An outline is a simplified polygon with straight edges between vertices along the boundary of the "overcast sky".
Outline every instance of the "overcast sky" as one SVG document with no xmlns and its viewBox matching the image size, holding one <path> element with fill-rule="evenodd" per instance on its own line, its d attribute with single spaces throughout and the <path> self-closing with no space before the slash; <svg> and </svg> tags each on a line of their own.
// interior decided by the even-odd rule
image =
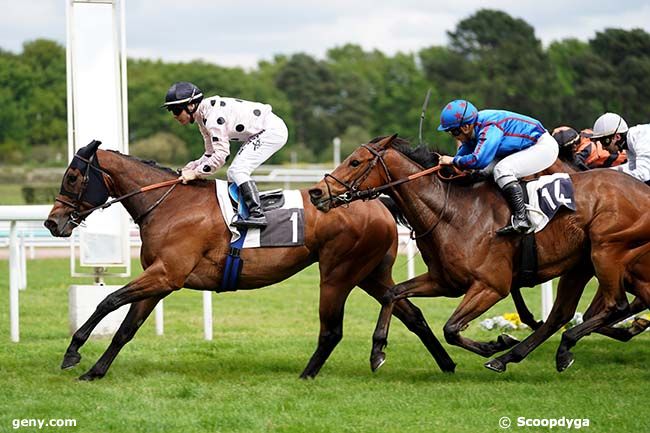
<svg viewBox="0 0 650 433">
<path fill-rule="evenodd" d="M 126 0 L 127 53 L 129 57 L 184 61 L 200 59 L 226 66 L 254 67 L 259 60 L 270 59 L 276 54 L 308 53 L 321 58 L 327 49 L 347 43 L 359 44 L 366 49 L 378 49 L 387 54 L 398 52 L 414 52 L 423 47 L 447 44 L 446 31 L 453 30 L 460 20 L 469 16 L 486 3 L 476 0 L 430 1 L 404 0 L 257 0 L 216 1 L 212 0 Z M 586 41 L 607 26 L 628 29 L 642 28 L 650 32 L 650 2 L 641 0 L 614 1 L 610 0 L 575 1 L 565 0 L 493 0 L 488 7 L 502 10 L 515 17 L 522 18 L 534 27 L 538 38 L 546 45 L 555 40 L 573 37 Z M 65 45 L 65 0 L 0 0 L 0 48 L 20 53 L 23 42 L 39 38 L 55 39 Z"/>
</svg>

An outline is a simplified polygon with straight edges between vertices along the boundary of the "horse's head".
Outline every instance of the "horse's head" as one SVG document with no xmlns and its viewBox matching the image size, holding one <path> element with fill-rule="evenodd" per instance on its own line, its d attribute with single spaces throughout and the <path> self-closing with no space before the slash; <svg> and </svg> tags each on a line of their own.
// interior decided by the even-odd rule
<svg viewBox="0 0 650 433">
<path fill-rule="evenodd" d="M 71 235 L 73 229 L 81 223 L 89 214 L 90 210 L 105 203 L 109 196 L 109 190 L 102 176 L 107 175 L 100 167 L 95 154 L 101 142 L 94 140 L 90 143 L 78 150 L 64 174 L 60 191 L 56 198 L 55 203 L 44 225 L 48 228 L 53 236 L 62 237 L 67 237 Z"/>
<path fill-rule="evenodd" d="M 377 142 L 364 144 L 359 147 L 349 156 L 331 173 L 325 175 L 324 179 L 309 190 L 311 202 L 321 211 L 326 212 L 332 208 L 340 206 L 354 200 L 372 198 L 372 194 L 364 195 L 363 191 L 368 191 L 391 181 L 389 173 L 383 159 L 384 155 L 398 135 L 394 135 L 383 138 Z"/>
</svg>

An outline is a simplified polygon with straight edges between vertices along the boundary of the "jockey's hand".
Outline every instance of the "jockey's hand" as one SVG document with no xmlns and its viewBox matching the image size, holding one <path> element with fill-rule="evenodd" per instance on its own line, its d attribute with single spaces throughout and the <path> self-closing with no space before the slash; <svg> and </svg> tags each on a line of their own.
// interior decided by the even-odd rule
<svg viewBox="0 0 650 433">
<path fill-rule="evenodd" d="M 453 157 L 446 155 L 442 155 L 439 160 L 439 164 L 442 165 L 452 165 L 453 163 Z"/>
<path fill-rule="evenodd" d="M 182 184 L 186 184 L 191 181 L 197 179 L 197 175 L 195 171 L 187 169 L 183 169 L 179 178 L 182 179 Z"/>
</svg>

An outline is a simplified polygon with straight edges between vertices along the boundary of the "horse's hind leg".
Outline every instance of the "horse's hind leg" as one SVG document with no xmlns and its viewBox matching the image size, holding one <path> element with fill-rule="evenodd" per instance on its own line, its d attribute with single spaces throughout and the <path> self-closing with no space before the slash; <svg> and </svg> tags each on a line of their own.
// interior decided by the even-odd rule
<svg viewBox="0 0 650 433">
<path fill-rule="evenodd" d="M 78 378 L 81 380 L 92 380 L 104 377 L 110 366 L 124 345 L 129 342 L 163 296 L 159 296 L 132 303 L 129 311 L 112 340 L 108 348 L 92 368 L 87 372 Z"/>
<path fill-rule="evenodd" d="M 629 328 L 621 328 L 613 326 L 604 326 L 594 331 L 594 332 L 622 342 L 626 342 L 647 329 L 650 325 L 650 321 L 640 318 L 635 318 L 632 324 Z M 645 303 L 637 296 L 630 304 L 629 311 L 629 317 L 644 311 L 647 307 Z M 596 300 L 594 299 L 591 304 L 588 311 L 585 312 L 584 318 L 588 318 L 592 316 L 594 312 L 590 311 L 595 305 Z M 601 307 L 595 307 L 596 309 Z"/>
<path fill-rule="evenodd" d="M 513 362 L 517 363 L 524 359 L 528 354 L 545 341 L 572 318 L 584 289 L 592 274 L 588 272 L 588 266 L 579 266 L 571 270 L 561 277 L 558 284 L 557 293 L 553 306 L 548 318 L 541 326 L 525 339 L 508 352 L 485 363 L 485 367 L 498 372 L 505 372 L 508 363 Z"/>
<path fill-rule="evenodd" d="M 164 266 L 160 263 L 155 263 L 136 279 L 112 293 L 99 303 L 95 311 L 90 317 L 73 335 L 71 342 L 66 351 L 61 367 L 63 369 L 67 369 L 72 367 L 78 363 L 81 357 L 78 351 L 81 346 L 87 341 L 92 331 L 106 315 L 124 305 L 142 300 L 154 296 L 164 296 L 170 293 L 174 290 L 164 273 Z M 182 285 L 182 282 L 177 284 L 178 288 Z"/>
</svg>

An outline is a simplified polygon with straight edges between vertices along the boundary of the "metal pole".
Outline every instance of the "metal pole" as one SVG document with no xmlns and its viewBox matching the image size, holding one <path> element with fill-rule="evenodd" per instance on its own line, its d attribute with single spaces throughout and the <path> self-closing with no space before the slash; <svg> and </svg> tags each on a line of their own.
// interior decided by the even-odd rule
<svg viewBox="0 0 650 433">
<path fill-rule="evenodd" d="M 14 220 L 10 222 L 10 238 L 9 242 L 10 256 L 9 260 L 10 274 L 9 300 L 10 306 L 10 336 L 12 342 L 19 342 L 19 279 L 20 269 L 17 233 L 17 222 Z"/>
<path fill-rule="evenodd" d="M 542 320 L 546 321 L 550 313 L 553 303 L 553 290 L 552 281 L 547 281 L 542 284 L 541 304 L 542 316 Z"/>
<path fill-rule="evenodd" d="M 208 291 L 203 291 L 203 308 L 204 330 L 204 339 L 209 341 L 213 341 L 213 330 L 212 307 L 212 292 Z"/>
<path fill-rule="evenodd" d="M 163 335 L 164 328 L 163 309 L 163 300 L 159 301 L 155 308 L 155 321 L 156 335 L 160 336 Z"/>
</svg>

